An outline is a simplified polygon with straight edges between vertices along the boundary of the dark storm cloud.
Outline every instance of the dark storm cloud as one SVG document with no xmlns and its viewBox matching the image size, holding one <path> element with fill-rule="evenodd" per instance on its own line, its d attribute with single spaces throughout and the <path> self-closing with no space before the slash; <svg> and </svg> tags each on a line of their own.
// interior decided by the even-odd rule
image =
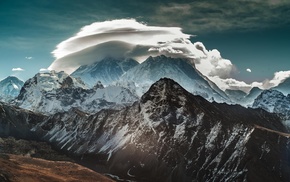
<svg viewBox="0 0 290 182">
<path fill-rule="evenodd" d="M 221 1 L 211 0 L 206 1 L 202 0 L 180 1 L 175 0 L 151 1 L 135 1 L 131 0 L 115 1 L 112 0 L 101 3 L 99 1 L 87 2 L 90 6 L 85 3 L 81 3 L 80 10 L 84 17 L 89 17 L 95 21 L 103 21 L 108 19 L 125 18 L 134 18 L 140 21 L 144 21 L 151 25 L 166 26 L 175 26 L 182 27 L 186 32 L 193 33 L 197 33 L 228 30 L 248 30 L 272 27 L 284 26 L 290 23 L 290 1 L 284 0 L 234 0 L 236 1 L 226 0 Z"/>
<path fill-rule="evenodd" d="M 161 26 L 175 26 L 182 27 L 185 32 L 197 34 L 205 32 L 213 32 L 227 30 L 249 30 L 270 27 L 279 27 L 290 23 L 290 1 L 276 0 L 238 0 L 234 1 L 226 0 L 210 0 L 206 1 L 202 0 L 179 0 L 153 0 L 142 1 L 128 0 L 109 0 L 103 1 L 81 0 L 64 0 L 60 1 L 52 0 L 41 0 L 22 1 L 11 0 L 5 2 L 2 7 L 7 9 L 0 9 L 0 17 L 10 17 L 0 21 L 1 25 L 9 25 L 12 20 L 15 26 L 3 26 L 3 30 L 0 34 L 20 27 L 24 27 L 23 34 L 27 35 L 31 34 L 40 35 L 48 31 L 56 36 L 70 35 L 79 27 L 98 21 L 102 21 L 125 18 L 133 18 L 139 21 L 144 21 L 150 25 Z M 6 2 L 10 3 L 9 10 L 5 7 Z"/>
<path fill-rule="evenodd" d="M 253 1 L 239 0 L 237 1 L 192 1 L 189 3 L 171 3 L 162 6 L 155 10 L 155 14 L 151 18 L 152 21 L 161 24 L 171 23 L 171 25 L 184 27 L 187 32 L 198 32 L 196 33 L 229 30 L 241 30 L 239 31 L 258 29 L 263 28 L 284 26 L 290 23 L 290 1 L 268 0 L 259 0 Z"/>
</svg>

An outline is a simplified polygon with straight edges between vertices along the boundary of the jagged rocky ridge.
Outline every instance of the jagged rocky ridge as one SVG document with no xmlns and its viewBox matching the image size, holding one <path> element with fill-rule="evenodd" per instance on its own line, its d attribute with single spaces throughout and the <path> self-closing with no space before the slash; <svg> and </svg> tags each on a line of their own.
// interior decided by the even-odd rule
<svg viewBox="0 0 290 182">
<path fill-rule="evenodd" d="M 20 92 L 19 96 L 14 100 L 13 104 L 19 106 L 19 107 L 46 114 L 53 114 L 59 112 L 67 111 L 73 108 L 76 108 L 85 112 L 94 113 L 102 109 L 111 108 L 119 109 L 127 105 L 131 104 L 138 99 L 138 96 L 126 88 L 119 86 L 111 86 L 105 87 L 98 81 L 93 88 L 89 89 L 86 86 L 82 81 L 74 78 L 62 72 L 49 71 L 51 72 L 39 73 L 32 78 L 26 81 Z"/>
<path fill-rule="evenodd" d="M 142 97 L 140 101 L 129 107 L 119 110 L 103 110 L 95 114 L 91 115 L 75 110 L 69 112 L 59 113 L 52 116 L 45 116 L 2 104 L 0 111 L 0 134 L 22 137 L 35 137 L 40 138 L 53 144 L 64 151 L 87 159 L 95 164 L 101 164 L 107 167 L 109 173 L 128 179 L 143 181 L 286 181 L 290 180 L 289 167 L 289 135 L 278 117 L 261 109 L 247 109 L 237 105 L 230 106 L 226 104 L 210 103 L 201 97 L 192 95 L 171 79 L 161 79 L 150 88 Z"/>
</svg>

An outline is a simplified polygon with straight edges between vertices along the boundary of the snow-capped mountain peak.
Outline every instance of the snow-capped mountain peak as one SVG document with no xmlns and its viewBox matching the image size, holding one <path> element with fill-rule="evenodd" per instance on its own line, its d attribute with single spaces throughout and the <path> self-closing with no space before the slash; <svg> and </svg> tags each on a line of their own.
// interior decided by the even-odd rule
<svg viewBox="0 0 290 182">
<path fill-rule="evenodd" d="M 132 59 L 116 59 L 111 57 L 107 57 L 99 61 L 89 65 L 85 65 L 80 67 L 70 75 L 76 78 L 80 78 L 87 84 L 91 87 L 92 87 L 98 82 L 96 81 L 101 81 L 102 83 L 103 84 L 107 86 L 118 80 L 122 75 L 130 69 L 140 64 L 136 61 Z"/>
<path fill-rule="evenodd" d="M 274 112 L 274 110 L 277 105 L 277 104 L 281 104 L 285 102 L 287 97 L 283 95 L 284 94 L 276 90 L 266 90 L 262 92 L 261 93 L 255 100 L 253 104 L 253 108 L 261 108 L 265 110 L 270 112 Z M 290 105 L 289 106 L 290 108 Z"/>
<path fill-rule="evenodd" d="M 179 58 L 175 58 L 167 57 L 162 55 L 155 57 L 148 57 L 145 61 L 133 68 L 128 71 L 121 77 L 120 82 L 126 82 L 135 83 L 136 91 L 139 96 L 143 95 L 149 88 L 152 84 L 161 78 L 169 78 L 174 80 L 177 82 L 188 91 L 196 95 L 200 95 L 209 100 L 215 99 L 214 100 L 223 102 L 227 100 L 227 96 L 217 87 L 214 87 L 215 84 L 208 80 L 195 69 L 186 59 Z"/>
<path fill-rule="evenodd" d="M 24 83 L 23 81 L 14 76 L 8 76 L 8 77 L 0 81 L 0 100 L 7 102 L 12 99 L 18 96 L 19 93 Z"/>
<path fill-rule="evenodd" d="M 279 115 L 283 122 L 289 129 L 290 131 L 290 95 L 289 93 L 286 97 L 282 92 L 275 90 L 266 90 L 262 92 L 255 100 L 252 107 L 255 108 L 261 108 L 269 112 L 275 113 Z"/>
</svg>

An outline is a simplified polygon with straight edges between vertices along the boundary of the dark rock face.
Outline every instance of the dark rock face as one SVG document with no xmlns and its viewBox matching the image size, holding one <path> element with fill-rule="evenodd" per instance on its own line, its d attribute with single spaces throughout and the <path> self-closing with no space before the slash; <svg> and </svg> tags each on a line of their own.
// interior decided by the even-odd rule
<svg viewBox="0 0 290 182">
<path fill-rule="evenodd" d="M 19 116 L 25 115 L 29 119 L 24 119 L 33 133 L 37 133 L 43 140 L 48 141 L 60 149 L 77 156 L 82 156 L 84 160 L 89 161 L 94 164 L 101 164 L 107 167 L 110 173 L 126 179 L 141 181 L 289 181 L 290 160 L 289 155 L 289 135 L 278 117 L 261 109 L 249 109 L 236 105 L 230 106 L 226 104 L 211 103 L 199 96 L 193 96 L 172 80 L 164 78 L 153 84 L 140 100 L 132 105 L 121 110 L 102 110 L 96 114 L 90 115 L 77 110 L 61 113 L 46 117 L 35 115 L 20 114 L 15 118 L 10 117 L 12 121 L 21 123 Z M 1 111 L 1 122 L 9 123 L 6 115 Z M 16 112 L 16 108 L 10 108 L 11 113 Z"/>
<path fill-rule="evenodd" d="M 18 138 L 29 139 L 34 139 L 38 137 L 32 132 L 31 131 L 32 127 L 45 119 L 45 116 L 25 110 L 22 109 L 17 107 L 11 106 L 5 104 L 0 102 L 0 137 L 6 137 L 13 136 Z"/>
</svg>

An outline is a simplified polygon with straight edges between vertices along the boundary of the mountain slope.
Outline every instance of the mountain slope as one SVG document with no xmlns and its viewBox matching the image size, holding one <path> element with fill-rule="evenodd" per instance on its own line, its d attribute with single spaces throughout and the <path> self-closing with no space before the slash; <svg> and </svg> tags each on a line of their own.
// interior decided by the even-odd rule
<svg viewBox="0 0 290 182">
<path fill-rule="evenodd" d="M 235 103 L 239 103 L 245 98 L 247 94 L 244 92 L 240 90 L 231 90 L 227 89 L 226 91 L 225 89 L 225 92 L 227 95 L 231 100 L 232 101 Z"/>
<path fill-rule="evenodd" d="M 143 95 L 149 88 L 152 84 L 161 78 L 170 78 L 174 80 L 184 87 L 185 89 L 194 94 L 199 95 L 209 100 L 214 99 L 221 102 L 227 100 L 227 96 L 213 83 L 208 80 L 204 77 L 187 62 L 186 60 L 162 56 L 155 57 L 149 57 L 148 59 L 137 66 L 131 69 L 127 72 L 121 77 L 121 81 L 126 82 L 133 82 L 137 86 L 136 91 L 139 96 Z"/>
<path fill-rule="evenodd" d="M 20 92 L 21 88 L 24 84 L 24 82 L 19 79 L 18 78 L 13 76 L 10 76 L 0 81 L 0 100 L 3 101 L 7 102 L 16 97 L 17 97 Z"/>
<path fill-rule="evenodd" d="M 255 99 L 258 97 L 263 90 L 261 90 L 261 89 L 257 87 L 253 87 L 248 94 L 241 99 L 237 101 L 237 103 L 242 105 L 246 107 L 252 107 L 253 104 Z"/>
<path fill-rule="evenodd" d="M 109 85 L 116 81 L 126 72 L 130 69 L 140 64 L 136 61 L 132 59 L 124 59 L 126 60 L 119 59 L 115 59 L 110 57 L 106 57 L 100 61 L 94 63 L 90 65 L 85 65 L 80 67 L 70 75 L 74 77 L 82 79 L 85 83 L 92 87 L 99 81 L 105 85 Z"/>
</svg>

